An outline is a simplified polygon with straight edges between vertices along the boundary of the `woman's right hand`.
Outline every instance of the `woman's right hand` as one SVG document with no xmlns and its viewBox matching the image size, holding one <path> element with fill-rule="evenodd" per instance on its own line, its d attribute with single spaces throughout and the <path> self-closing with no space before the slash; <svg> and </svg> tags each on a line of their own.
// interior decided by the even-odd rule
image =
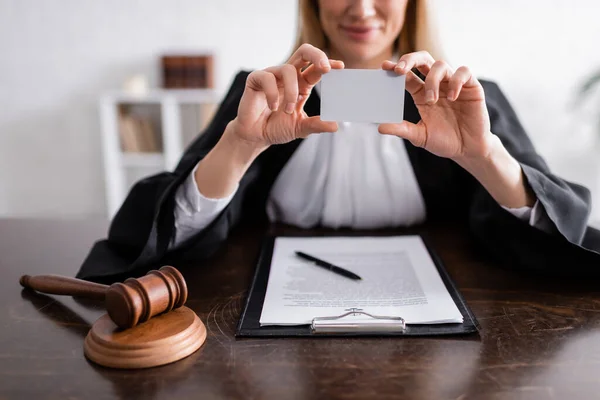
<svg viewBox="0 0 600 400">
<path fill-rule="evenodd" d="M 228 125 L 230 135 L 244 143 L 257 148 L 265 148 L 271 145 L 286 143 L 298 138 L 303 138 L 313 133 L 337 131 L 338 127 L 336 122 L 328 121 L 321 121 L 320 116 L 308 117 L 303 110 L 304 105 L 311 92 L 312 88 L 318 83 L 323 75 L 333 69 L 344 69 L 343 61 L 329 60 L 324 52 L 310 44 L 302 44 L 284 65 L 272 67 L 250 73 L 247 79 L 245 89 L 240 102 L 237 117 Z"/>
<path fill-rule="evenodd" d="M 302 109 L 313 87 L 320 81 L 322 75 L 333 69 L 341 69 L 345 67 L 341 61 L 329 60 L 324 52 L 311 45 L 303 44 L 284 65 L 253 72 L 247 78 L 245 89 L 239 104 L 237 117 L 229 123 L 221 139 L 211 151 L 199 163 L 195 173 L 195 180 L 200 193 L 206 197 L 214 199 L 225 198 L 233 192 L 247 170 L 258 155 L 271 145 L 286 143 L 298 138 L 303 138 L 313 133 L 337 131 L 338 127 L 336 122 L 321 121 L 319 116 L 308 117 Z"/>
</svg>

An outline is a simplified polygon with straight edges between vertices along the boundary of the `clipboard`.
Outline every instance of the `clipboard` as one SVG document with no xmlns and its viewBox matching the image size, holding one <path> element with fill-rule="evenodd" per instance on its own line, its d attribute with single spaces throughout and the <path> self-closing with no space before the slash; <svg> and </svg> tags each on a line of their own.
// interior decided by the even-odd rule
<svg viewBox="0 0 600 400">
<path fill-rule="evenodd" d="M 445 286 L 463 317 L 463 323 L 419 324 L 406 324 L 402 316 L 394 316 L 374 315 L 365 310 L 358 308 L 347 309 L 343 314 L 313 318 L 312 324 L 292 326 L 261 326 L 259 322 L 266 293 L 275 241 L 278 236 L 268 236 L 263 243 L 250 289 L 235 333 L 235 337 L 299 337 L 364 336 L 427 336 L 450 335 L 464 335 L 477 333 L 480 328 L 478 321 L 466 303 L 438 257 L 425 237 L 421 236 L 427 250 L 432 259 Z M 373 320 L 367 324 L 363 324 L 353 321 L 358 317 L 363 320 L 367 317 Z"/>
</svg>

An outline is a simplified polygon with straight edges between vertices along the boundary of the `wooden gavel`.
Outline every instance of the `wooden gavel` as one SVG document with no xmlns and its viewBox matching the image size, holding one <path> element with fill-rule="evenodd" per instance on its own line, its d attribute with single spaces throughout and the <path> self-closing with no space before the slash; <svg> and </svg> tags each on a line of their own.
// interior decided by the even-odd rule
<svg viewBox="0 0 600 400">
<path fill-rule="evenodd" d="M 154 316 L 184 305 L 187 299 L 187 288 L 184 278 L 178 270 L 171 266 L 163 266 L 158 270 L 154 270 L 139 278 L 130 278 L 121 283 L 115 283 L 109 286 L 68 277 L 53 275 L 47 275 L 33 276 L 25 275 L 20 278 L 20 283 L 23 287 L 49 294 L 77 296 L 94 299 L 103 299 L 109 316 L 116 325 L 124 329 L 133 327 L 148 320 Z"/>
</svg>

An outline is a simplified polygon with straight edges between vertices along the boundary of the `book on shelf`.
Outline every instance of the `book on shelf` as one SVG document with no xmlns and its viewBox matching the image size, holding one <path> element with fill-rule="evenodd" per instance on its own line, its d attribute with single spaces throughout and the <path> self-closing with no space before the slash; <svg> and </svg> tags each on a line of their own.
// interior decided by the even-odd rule
<svg viewBox="0 0 600 400">
<path fill-rule="evenodd" d="M 158 137 L 154 129 L 150 120 L 129 114 L 125 113 L 121 113 L 119 116 L 119 133 L 121 141 L 121 151 L 128 152 L 155 153 L 161 151 L 158 141 Z"/>
<path fill-rule="evenodd" d="M 166 54 L 161 57 L 161 64 L 163 84 L 163 88 L 168 89 L 183 89 L 210 88 L 214 88 L 214 60 L 212 54 Z"/>
</svg>

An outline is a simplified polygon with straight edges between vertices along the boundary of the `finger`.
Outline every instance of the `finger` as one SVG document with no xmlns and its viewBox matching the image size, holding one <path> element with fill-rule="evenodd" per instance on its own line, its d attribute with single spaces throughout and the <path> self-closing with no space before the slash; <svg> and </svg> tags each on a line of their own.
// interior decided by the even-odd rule
<svg viewBox="0 0 600 400">
<path fill-rule="evenodd" d="M 410 70 L 406 75 L 406 90 L 413 96 L 417 93 L 424 88 L 424 84 L 423 80 Z M 393 71 L 399 75 L 403 75 L 396 68 L 397 64 L 391 61 L 386 60 L 382 64 L 382 69 L 389 71 Z"/>
<path fill-rule="evenodd" d="M 398 64 L 394 62 L 389 60 L 385 60 L 382 64 L 382 69 L 389 71 L 393 71 L 395 69 L 396 65 Z"/>
<path fill-rule="evenodd" d="M 448 100 L 455 101 L 459 96 L 461 91 L 464 86 L 475 86 L 477 83 L 475 78 L 469 68 L 461 65 L 450 79 L 448 86 L 448 91 L 447 96 Z"/>
<path fill-rule="evenodd" d="M 301 109 L 306 102 L 311 92 L 313 87 L 322 79 L 323 73 L 313 65 L 311 65 L 304 71 L 300 74 L 299 85 L 299 94 L 298 105 Z M 332 69 L 344 69 L 344 62 L 337 60 L 329 60 L 331 65 Z"/>
<path fill-rule="evenodd" d="M 298 72 L 293 65 L 286 64 L 276 67 L 271 67 L 264 70 L 270 72 L 279 80 L 280 84 L 279 86 L 283 86 L 284 92 L 284 97 L 283 101 L 284 107 L 284 112 L 288 114 L 292 114 L 296 106 L 298 99 L 299 92 L 298 85 Z"/>
<path fill-rule="evenodd" d="M 421 120 L 417 125 L 407 121 L 404 121 L 399 124 L 389 123 L 379 124 L 378 131 L 383 134 L 392 135 L 400 137 L 408 140 L 415 146 L 424 148 L 427 143 L 427 131 L 425 126 Z"/>
<path fill-rule="evenodd" d="M 279 103 L 279 90 L 278 90 L 276 77 L 270 72 L 259 70 L 261 71 L 253 71 L 248 77 L 246 83 L 247 88 L 256 92 L 264 92 L 269 107 L 272 111 L 276 111 Z"/>
<path fill-rule="evenodd" d="M 332 69 L 341 69 L 345 68 L 345 65 L 343 61 L 339 60 L 337 60 L 329 59 Z"/>
<path fill-rule="evenodd" d="M 429 104 L 434 104 L 438 101 L 439 97 L 440 89 L 440 85 L 442 81 L 447 80 L 452 76 L 453 72 L 449 65 L 443 61 L 436 61 L 431 68 L 431 69 L 425 80 L 425 101 Z"/>
<path fill-rule="evenodd" d="M 292 65 L 299 70 L 311 63 L 314 65 L 324 73 L 330 70 L 331 68 L 327 55 L 323 51 L 312 45 L 305 43 L 298 48 L 290 58 L 287 63 Z"/>
<path fill-rule="evenodd" d="M 424 75 L 428 74 L 432 65 L 433 65 L 435 61 L 429 53 L 425 51 L 420 51 L 403 55 L 398 61 L 395 67 L 396 71 L 401 74 L 406 74 L 414 68 L 415 68 Z"/>
<path fill-rule="evenodd" d="M 299 131 L 295 134 L 300 138 L 304 138 L 311 134 L 315 133 L 330 132 L 336 132 L 338 129 L 338 124 L 333 121 L 322 121 L 318 115 L 313 117 L 305 118 L 299 123 L 297 129 Z"/>
<path fill-rule="evenodd" d="M 398 67 L 398 63 L 396 63 L 392 61 L 387 60 L 382 63 L 382 69 L 395 72 L 399 75 L 403 75 L 408 74 L 403 68 Z M 423 66 L 421 69 L 426 72 L 423 74 L 426 75 L 429 71 L 430 70 L 429 66 Z M 399 63 L 401 62 L 400 60 Z M 404 65 L 406 64 L 401 64 Z"/>
<path fill-rule="evenodd" d="M 309 87 L 312 87 L 318 83 L 325 72 L 318 68 L 317 69 L 314 64 L 311 65 L 305 70 L 301 73 L 301 76 Z M 344 62 L 337 60 L 328 60 L 332 69 L 344 69 Z"/>
</svg>

